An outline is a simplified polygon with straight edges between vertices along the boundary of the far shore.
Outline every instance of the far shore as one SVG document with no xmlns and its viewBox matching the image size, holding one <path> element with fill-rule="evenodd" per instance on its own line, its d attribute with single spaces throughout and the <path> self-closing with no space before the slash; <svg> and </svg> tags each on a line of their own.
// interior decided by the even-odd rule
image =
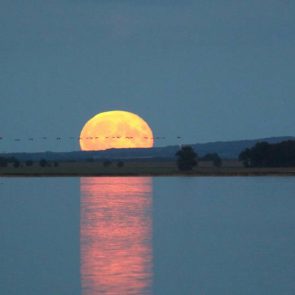
<svg viewBox="0 0 295 295">
<path fill-rule="evenodd" d="M 160 162 L 156 161 L 152 162 L 131 161 L 125 162 L 118 160 L 104 161 L 86 162 L 88 161 L 70 162 L 49 162 L 46 166 L 41 166 L 36 162 L 28 166 L 21 162 L 19 167 L 15 167 L 11 164 L 6 167 L 0 167 L 0 177 L 69 177 L 114 176 L 201 176 L 295 176 L 295 167 L 253 168 L 245 168 L 238 161 L 224 162 L 223 167 L 216 167 L 209 163 L 201 163 L 191 171 L 180 171 L 177 166 L 175 161 L 170 161 Z"/>
</svg>

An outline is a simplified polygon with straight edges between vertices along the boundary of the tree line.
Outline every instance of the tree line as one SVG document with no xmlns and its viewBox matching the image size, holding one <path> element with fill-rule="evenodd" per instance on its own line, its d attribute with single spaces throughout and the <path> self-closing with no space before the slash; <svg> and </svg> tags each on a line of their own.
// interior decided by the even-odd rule
<svg viewBox="0 0 295 295">
<path fill-rule="evenodd" d="M 24 167 L 29 167 L 38 165 L 43 168 L 46 167 L 58 167 L 60 162 L 56 161 L 51 161 L 44 159 L 37 161 L 28 160 L 22 161 L 14 157 L 0 157 L 0 167 L 6 167 L 11 166 L 15 168 Z M 122 168 L 125 164 L 122 160 L 118 160 L 115 164 L 118 168 Z M 102 164 L 103 164 L 104 167 L 108 167 L 112 165 L 112 161 L 108 160 L 104 160 Z M 87 161 L 85 162 L 95 162 L 95 159 L 91 158 L 89 158 L 85 160 Z"/>
<path fill-rule="evenodd" d="M 209 153 L 202 157 L 199 157 L 198 153 L 189 145 L 184 145 L 186 146 L 183 146 L 177 151 L 175 155 L 177 159 L 177 165 L 179 170 L 186 171 L 192 170 L 194 167 L 198 165 L 199 161 L 205 161 L 212 162 L 215 167 L 221 167 L 222 165 L 222 160 L 218 154 L 216 153 Z"/>
<path fill-rule="evenodd" d="M 35 162 L 31 160 L 21 161 L 18 159 L 14 157 L 0 157 L 0 167 L 7 167 L 10 165 L 14 167 L 14 168 L 18 168 L 24 166 L 25 166 L 29 167 L 34 165 L 34 163 L 36 163 L 41 167 L 48 167 L 52 166 L 55 167 L 59 166 L 59 163 L 56 161 L 48 161 L 44 159 L 39 160 L 41 161 Z"/>
<path fill-rule="evenodd" d="M 261 142 L 257 143 L 254 147 L 245 149 L 241 152 L 239 156 L 239 160 L 242 161 L 245 167 L 288 167 L 295 166 L 295 140 L 287 140 L 289 141 L 284 141 L 280 143 L 272 144 L 265 142 Z"/>
</svg>

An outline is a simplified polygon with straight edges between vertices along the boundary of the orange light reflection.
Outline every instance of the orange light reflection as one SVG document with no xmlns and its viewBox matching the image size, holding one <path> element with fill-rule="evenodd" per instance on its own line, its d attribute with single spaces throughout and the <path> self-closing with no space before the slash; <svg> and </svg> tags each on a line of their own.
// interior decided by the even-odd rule
<svg viewBox="0 0 295 295">
<path fill-rule="evenodd" d="M 98 178 L 81 178 L 81 276 L 82 294 L 86 295 L 103 294 L 113 295 L 134 294 L 151 294 L 151 263 L 152 259 L 151 240 L 151 179 L 138 177 L 131 178 L 117 177 L 112 178 L 108 177 Z"/>
</svg>

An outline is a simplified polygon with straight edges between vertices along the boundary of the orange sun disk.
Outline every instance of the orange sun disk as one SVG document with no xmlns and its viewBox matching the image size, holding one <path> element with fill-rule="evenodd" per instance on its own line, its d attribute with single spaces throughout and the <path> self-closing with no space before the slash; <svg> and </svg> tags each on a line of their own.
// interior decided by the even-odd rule
<svg viewBox="0 0 295 295">
<path fill-rule="evenodd" d="M 82 151 L 99 150 L 104 150 L 114 148 L 152 148 L 154 143 L 152 130 L 146 122 L 139 116 L 133 113 L 125 111 L 109 111 L 107 112 L 99 113 L 86 122 L 80 134 L 80 147 Z"/>
</svg>

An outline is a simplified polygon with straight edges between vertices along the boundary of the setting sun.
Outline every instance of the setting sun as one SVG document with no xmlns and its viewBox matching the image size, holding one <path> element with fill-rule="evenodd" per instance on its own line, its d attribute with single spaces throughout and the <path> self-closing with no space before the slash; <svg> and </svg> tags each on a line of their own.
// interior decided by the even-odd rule
<svg viewBox="0 0 295 295">
<path fill-rule="evenodd" d="M 151 129 L 147 123 L 139 116 L 133 113 L 125 111 L 109 111 L 107 112 L 99 113 L 86 122 L 80 134 L 80 148 L 85 151 L 96 150 L 104 150 L 114 148 L 148 148 L 153 147 L 153 134 Z"/>
</svg>

